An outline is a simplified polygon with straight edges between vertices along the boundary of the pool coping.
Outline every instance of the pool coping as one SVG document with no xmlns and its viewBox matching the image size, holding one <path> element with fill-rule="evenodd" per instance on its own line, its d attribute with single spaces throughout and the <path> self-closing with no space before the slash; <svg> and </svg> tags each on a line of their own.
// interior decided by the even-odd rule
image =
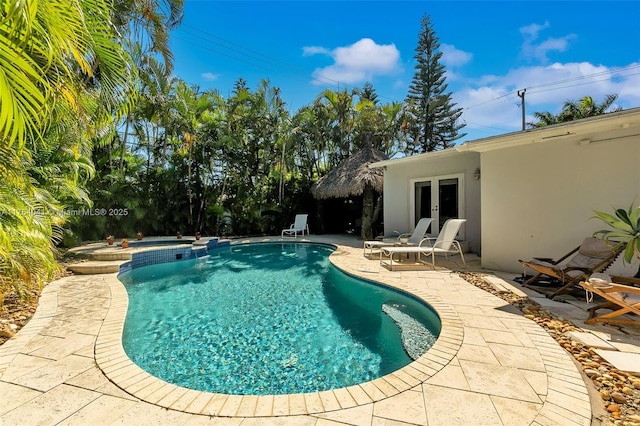
<svg viewBox="0 0 640 426">
<path fill-rule="evenodd" d="M 263 417 L 267 415 L 290 416 L 316 414 L 373 403 L 402 393 L 429 379 L 452 360 L 462 344 L 463 338 L 463 324 L 453 310 L 447 309 L 447 305 L 423 295 L 408 294 L 431 306 L 441 320 L 440 334 L 434 345 L 422 356 L 400 369 L 371 381 L 342 388 L 306 393 L 275 395 L 232 395 L 193 390 L 166 382 L 148 373 L 133 362 L 125 353 L 122 343 L 125 319 L 128 307 L 128 297 L 124 286 L 117 278 L 108 280 L 111 296 L 111 305 L 97 339 L 95 347 L 95 359 L 98 366 L 106 377 L 122 390 L 143 401 L 165 408 L 199 415 L 229 417 Z M 349 275 L 354 275 L 336 265 L 335 257 L 341 254 L 339 245 L 329 244 L 336 248 L 329 258 L 333 265 Z M 383 283 L 379 284 L 407 293 L 402 289 Z M 246 244 L 246 242 L 236 242 L 232 245 Z M 271 407 L 270 411 L 260 407 Z M 334 408 L 326 410 L 327 406 Z"/>
<path fill-rule="evenodd" d="M 261 396 L 227 395 L 196 391 L 170 384 L 154 377 L 138 367 L 125 355 L 121 339 L 128 302 L 125 288 L 114 273 L 84 277 L 105 283 L 109 287 L 108 309 L 93 345 L 93 357 L 99 369 L 114 385 L 143 402 L 173 411 L 208 416 L 248 418 L 313 415 L 317 418 L 340 419 L 343 412 L 347 418 L 353 409 L 387 399 L 393 404 L 403 395 L 416 395 L 416 391 L 425 392 L 427 387 L 434 386 L 426 381 L 443 370 L 457 364 L 453 360 L 462 359 L 459 351 L 465 343 L 465 325 L 456 311 L 461 305 L 444 301 L 415 286 L 401 271 L 386 275 L 391 279 L 371 278 L 369 266 L 355 268 L 354 264 L 363 265 L 361 247 L 330 242 L 331 235 L 319 238 L 312 236 L 297 242 L 319 242 L 337 246 L 330 259 L 335 266 L 349 274 L 403 291 L 425 301 L 435 309 L 442 321 L 442 331 L 434 346 L 423 356 L 402 369 L 370 382 L 335 390 L 304 394 Z M 543 391 L 537 391 L 540 401 L 539 408 L 528 424 L 535 425 L 591 425 L 591 404 L 583 377 L 571 356 L 543 329 L 534 322 L 519 315 L 507 319 L 516 327 L 520 327 L 533 344 L 532 350 L 539 354 L 544 366 L 546 381 Z M 66 281 L 62 279 L 51 283 L 43 290 L 37 311 L 29 323 L 15 336 L 0 347 L 0 385 L 4 374 L 31 339 L 39 335 L 65 309 L 61 302 Z M 295 242 L 296 240 L 270 237 L 234 241 L 234 244 L 249 242 Z M 479 396 L 489 397 L 493 394 L 487 389 L 466 390 Z M 493 300 L 495 296 L 478 289 L 474 294 Z M 446 276 L 458 276 L 450 270 L 444 270 Z M 470 283 L 457 284 L 475 289 Z M 416 418 L 417 424 L 427 424 L 422 421 Z"/>
</svg>

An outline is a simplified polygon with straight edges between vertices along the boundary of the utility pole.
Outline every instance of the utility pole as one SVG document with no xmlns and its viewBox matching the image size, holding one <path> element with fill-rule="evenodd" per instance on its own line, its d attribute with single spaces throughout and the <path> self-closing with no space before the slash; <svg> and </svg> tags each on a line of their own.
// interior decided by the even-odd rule
<svg viewBox="0 0 640 426">
<path fill-rule="evenodd" d="M 522 100 L 521 104 L 522 110 L 522 129 L 524 132 L 525 128 L 525 96 L 526 88 L 521 91 L 518 91 L 517 94 Z"/>
</svg>

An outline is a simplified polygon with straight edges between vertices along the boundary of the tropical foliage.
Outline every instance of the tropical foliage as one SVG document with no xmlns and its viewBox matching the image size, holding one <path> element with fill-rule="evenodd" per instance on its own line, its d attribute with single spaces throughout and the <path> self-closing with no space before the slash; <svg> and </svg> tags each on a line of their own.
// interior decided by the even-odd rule
<svg viewBox="0 0 640 426">
<path fill-rule="evenodd" d="M 302 108 L 292 116 L 288 111 L 278 89 L 263 79 L 254 91 L 241 79 L 236 82 L 234 90 L 226 100 L 217 92 L 204 92 L 170 76 L 166 69 L 152 59 L 147 59 L 139 68 L 141 85 L 139 99 L 110 143 L 93 151 L 98 176 L 89 185 L 91 197 L 99 207 L 107 209 L 127 209 L 127 215 L 91 217 L 76 221 L 72 228 L 84 239 L 104 239 L 104 230 L 117 235 L 131 235 L 139 230 L 147 235 L 175 233 L 179 230 L 186 233 L 247 235 L 280 232 L 296 211 L 314 212 L 314 203 L 309 190 L 313 182 L 368 143 L 391 156 L 402 151 L 402 109 L 400 103 L 382 104 L 376 102 L 377 95 L 371 84 L 358 91 L 324 91 L 309 105 Z"/>
<path fill-rule="evenodd" d="M 292 114 L 276 88 L 266 79 L 251 89 L 241 77 L 227 98 L 215 90 L 203 91 L 172 76 L 173 58 L 169 45 L 169 32 L 181 23 L 184 0 L 5 0 L 0 3 L 0 179 L 0 296 L 12 287 L 19 292 L 50 279 L 57 269 L 56 247 L 74 244 L 82 240 L 100 240 L 110 233 L 122 240 L 139 232 L 150 235 L 200 232 L 205 235 L 229 235 L 272 234 L 287 226 L 294 213 L 311 212 L 312 227 L 323 206 L 311 199 L 310 188 L 319 178 L 368 146 L 391 157 L 448 148 L 461 136 L 460 113 L 447 89 L 439 44 L 429 17 L 423 16 L 416 54 L 416 71 L 405 103 L 382 103 L 371 82 L 358 89 L 324 90 L 310 103 Z M 568 102 L 559 116 L 541 114 L 538 119 L 569 120 L 610 111 L 616 96 L 608 96 L 601 105 L 586 97 L 577 103 Z M 621 233 L 631 226 L 629 246 L 638 247 L 638 211 L 618 211 L 615 217 L 597 214 Z M 343 217 L 361 218 L 361 200 L 348 199 L 339 203 Z"/>
<path fill-rule="evenodd" d="M 455 141 L 466 134 L 459 131 L 466 125 L 458 122 L 462 112 L 462 108 L 456 108 L 451 99 L 452 94 L 447 89 L 445 67 L 441 62 L 442 53 L 439 49 L 440 45 L 429 16 L 425 14 L 421 21 L 421 28 L 414 58 L 417 63 L 415 67 L 416 71 L 409 89 L 405 107 L 407 116 L 413 119 L 408 120 L 405 128 L 410 137 L 410 151 L 414 153 L 427 152 L 447 148 L 453 146 Z"/>
<path fill-rule="evenodd" d="M 633 204 L 626 210 L 621 208 L 615 210 L 614 214 L 604 213 L 606 212 L 595 211 L 596 217 L 606 223 L 611 228 L 597 231 L 594 235 L 603 239 L 608 242 L 612 241 L 619 246 L 624 246 L 624 259 L 627 263 L 631 262 L 634 256 L 640 256 L 640 206 L 633 208 Z M 640 277 L 640 267 L 636 275 Z"/>
<path fill-rule="evenodd" d="M 611 94 L 606 96 L 602 103 L 597 103 L 591 96 L 586 96 L 577 101 L 573 101 L 569 100 L 564 103 L 561 111 L 555 115 L 550 112 L 534 112 L 533 115 L 536 121 L 528 123 L 529 127 L 536 128 L 591 117 L 607 113 L 620 111 L 622 107 L 615 107 L 614 104 L 618 96 L 617 94 Z"/>
<path fill-rule="evenodd" d="M 55 247 L 65 236 L 64 225 L 73 205 L 90 206 L 91 200 L 85 186 L 94 173 L 91 157 L 93 148 L 112 138 L 116 122 L 129 111 L 135 97 L 136 67 L 122 37 L 122 28 L 137 28 L 133 20 L 142 21 L 131 7 L 138 2 L 119 2 L 119 11 L 109 0 L 40 0 L 8 1 L 0 2 L 0 176 L 4 182 L 0 189 L 0 299 L 10 287 L 23 294 L 31 285 L 44 283 L 57 270 Z"/>
</svg>

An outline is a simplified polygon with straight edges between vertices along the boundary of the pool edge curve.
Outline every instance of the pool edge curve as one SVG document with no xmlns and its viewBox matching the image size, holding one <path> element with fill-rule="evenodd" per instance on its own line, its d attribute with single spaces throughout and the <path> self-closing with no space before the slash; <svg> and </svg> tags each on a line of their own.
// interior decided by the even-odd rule
<svg viewBox="0 0 640 426">
<path fill-rule="evenodd" d="M 464 331 L 463 323 L 451 306 L 431 298 L 426 294 L 417 294 L 406 288 L 355 274 L 340 264 L 340 244 L 327 244 L 337 248 L 329 257 L 330 263 L 346 274 L 397 290 L 421 301 L 429 306 L 440 317 L 441 327 L 440 334 L 432 347 L 419 358 L 398 370 L 368 382 L 341 388 L 317 392 L 277 395 L 232 395 L 193 390 L 166 382 L 150 374 L 137 365 L 126 355 L 122 343 L 122 338 L 128 305 L 128 296 L 124 285 L 117 277 L 119 273 L 110 274 L 107 279 L 111 295 L 111 302 L 105 319 L 96 340 L 94 355 L 97 366 L 110 381 L 125 392 L 143 401 L 167 409 L 206 416 L 233 417 L 258 417 L 308 415 L 345 409 L 374 403 L 399 394 L 422 384 L 452 361 L 462 344 Z M 233 245 L 244 243 L 239 241 Z"/>
</svg>

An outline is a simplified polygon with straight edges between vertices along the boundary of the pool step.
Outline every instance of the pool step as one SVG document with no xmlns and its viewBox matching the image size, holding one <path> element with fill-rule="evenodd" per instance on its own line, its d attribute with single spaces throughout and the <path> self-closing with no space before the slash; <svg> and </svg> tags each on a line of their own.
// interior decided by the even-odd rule
<svg viewBox="0 0 640 426">
<path fill-rule="evenodd" d="M 112 261 L 90 261 L 84 262 L 68 265 L 68 269 L 72 271 L 74 274 L 83 275 L 92 275 L 103 274 L 116 273 L 120 271 L 120 266 L 124 263 L 128 262 L 128 260 L 116 260 Z"/>
<path fill-rule="evenodd" d="M 67 268 L 74 273 L 80 275 L 87 275 L 116 273 L 136 267 L 190 258 L 192 256 L 199 258 L 207 255 L 210 249 L 229 246 L 231 240 L 215 237 L 204 237 L 199 240 L 195 240 L 190 244 L 182 244 L 155 246 L 151 244 L 135 247 L 132 243 L 129 248 L 125 249 L 115 245 L 101 247 L 94 251 L 85 254 L 89 261 L 71 264 Z M 164 243 L 167 239 L 157 241 Z"/>
<path fill-rule="evenodd" d="M 132 256 L 132 252 L 127 249 L 115 249 L 107 251 L 100 252 L 100 251 L 90 254 L 90 259 L 96 261 L 108 261 L 127 260 L 131 260 Z"/>
</svg>

